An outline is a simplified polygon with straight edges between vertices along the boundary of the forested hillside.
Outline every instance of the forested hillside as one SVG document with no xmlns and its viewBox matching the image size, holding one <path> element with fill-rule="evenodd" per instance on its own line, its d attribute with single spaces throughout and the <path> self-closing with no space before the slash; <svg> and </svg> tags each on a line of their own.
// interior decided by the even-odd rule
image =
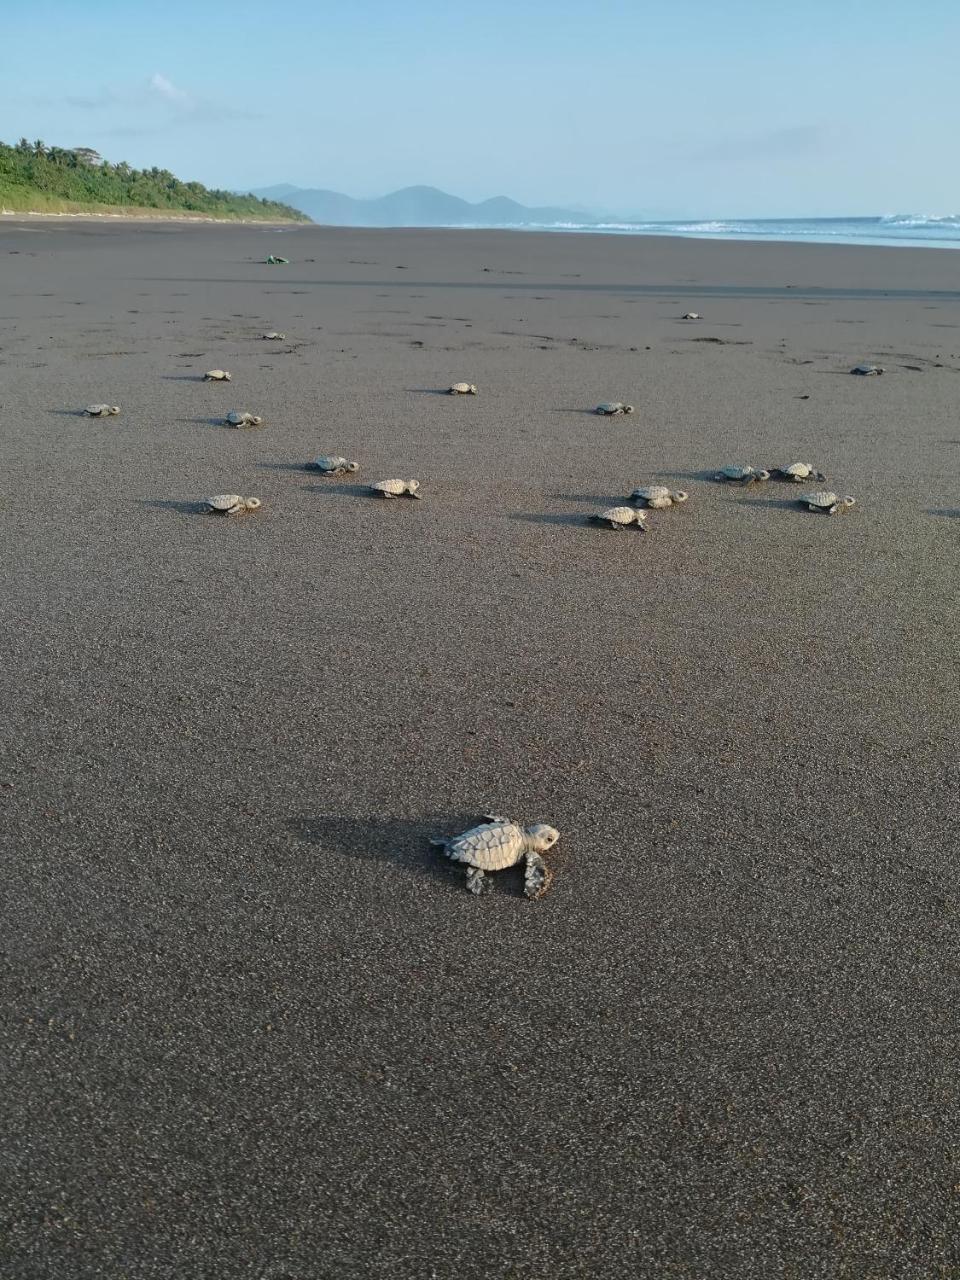
<svg viewBox="0 0 960 1280">
<path fill-rule="evenodd" d="M 174 215 L 242 219 L 310 221 L 302 212 L 274 201 L 207 188 L 197 182 L 183 182 L 164 169 L 136 170 L 124 162 L 113 165 L 102 160 L 96 152 L 86 148 L 64 149 L 22 139 L 13 147 L 0 142 L 0 207 L 9 211 L 142 213 L 163 212 Z"/>
</svg>

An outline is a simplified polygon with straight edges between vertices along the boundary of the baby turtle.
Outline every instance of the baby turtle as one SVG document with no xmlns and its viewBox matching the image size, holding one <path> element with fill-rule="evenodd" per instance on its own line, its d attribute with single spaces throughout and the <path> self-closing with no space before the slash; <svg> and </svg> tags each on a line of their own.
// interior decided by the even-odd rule
<svg viewBox="0 0 960 1280">
<path fill-rule="evenodd" d="M 265 261 L 266 264 L 272 265 L 289 264 L 289 259 L 270 254 Z"/>
<path fill-rule="evenodd" d="M 589 522 L 604 525 L 612 529 L 621 530 L 631 525 L 636 525 L 639 532 L 644 533 L 648 532 L 646 525 L 646 516 L 644 512 L 627 506 L 619 506 L 607 509 L 588 517 Z"/>
<path fill-rule="evenodd" d="M 274 331 L 270 331 L 262 334 L 262 340 L 275 341 L 283 341 L 286 337 L 285 333 Z"/>
<path fill-rule="evenodd" d="M 336 475 L 357 472 L 360 468 L 359 463 L 349 461 L 343 457 L 335 456 L 320 456 L 307 465 L 312 469 L 316 469 L 327 475 Z"/>
<path fill-rule="evenodd" d="M 634 413 L 634 406 L 620 402 L 602 402 L 596 406 L 595 411 L 596 415 L 605 416 L 620 416 Z"/>
<path fill-rule="evenodd" d="M 798 502 L 812 511 L 832 515 L 851 509 L 856 503 L 856 499 L 849 495 L 841 497 L 831 491 L 816 491 L 799 495 Z"/>
<path fill-rule="evenodd" d="M 742 466 L 733 465 L 724 467 L 714 475 L 714 480 L 721 482 L 729 482 L 745 484 L 767 481 L 770 477 L 769 471 L 762 469 L 757 469 L 750 465 Z"/>
<path fill-rule="evenodd" d="M 798 483 L 810 480 L 823 481 L 827 479 L 825 475 L 810 464 L 804 463 L 794 463 L 782 468 L 773 468 L 771 474 L 778 479 Z"/>
<path fill-rule="evenodd" d="M 549 887 L 553 877 L 541 855 L 551 849 L 560 838 L 557 830 L 544 823 L 537 823 L 525 828 L 503 817 L 486 814 L 486 821 L 457 836 L 430 840 L 431 844 L 444 850 L 445 856 L 452 861 L 465 864 L 468 868 L 466 886 L 470 893 L 480 894 L 492 888 L 485 877 L 487 872 L 503 870 L 524 861 L 524 895 L 532 899 L 542 897 Z"/>
<path fill-rule="evenodd" d="M 238 428 L 260 426 L 263 421 L 262 417 L 245 412 L 235 411 L 231 411 L 226 416 L 224 420 L 225 425 Z"/>
<path fill-rule="evenodd" d="M 859 376 L 880 376 L 885 372 L 883 367 L 870 364 L 861 364 L 849 370 L 851 374 Z"/>
<path fill-rule="evenodd" d="M 382 498 L 394 498 L 404 496 L 417 499 L 421 498 L 419 491 L 419 480 L 388 479 L 372 484 L 370 488 L 371 493 Z"/>
<path fill-rule="evenodd" d="M 118 415 L 120 412 L 120 406 L 104 404 L 94 404 L 86 407 L 83 412 L 86 416 L 95 417 L 102 417 Z"/>
<path fill-rule="evenodd" d="M 226 515 L 245 514 L 257 510 L 262 504 L 260 499 L 252 497 L 247 498 L 234 494 L 225 494 L 212 497 L 205 500 L 208 511 L 215 514 Z"/>
<path fill-rule="evenodd" d="M 702 314 L 693 311 L 682 314 L 681 319 L 687 321 L 702 319 Z"/>
<path fill-rule="evenodd" d="M 478 389 L 476 385 L 463 382 L 458 382 L 449 386 L 448 395 L 478 395 Z"/>
<path fill-rule="evenodd" d="M 660 509 L 686 502 L 689 496 L 686 491 L 672 491 L 664 486 L 648 486 L 635 489 L 631 495 L 631 502 L 642 502 L 647 508 Z"/>
<path fill-rule="evenodd" d="M 232 380 L 232 376 L 230 372 L 220 369 L 214 369 L 206 372 L 203 376 L 203 381 L 228 381 Z"/>
</svg>

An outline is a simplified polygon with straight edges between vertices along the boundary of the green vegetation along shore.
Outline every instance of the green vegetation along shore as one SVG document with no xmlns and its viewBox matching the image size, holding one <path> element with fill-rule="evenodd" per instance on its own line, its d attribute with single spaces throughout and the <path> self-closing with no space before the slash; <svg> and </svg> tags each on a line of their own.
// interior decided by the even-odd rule
<svg viewBox="0 0 960 1280">
<path fill-rule="evenodd" d="M 124 214 L 131 216 L 162 216 L 249 220 L 309 222 L 308 216 L 279 202 L 207 188 L 196 182 L 183 182 L 164 169 L 136 170 L 124 162 L 112 166 L 89 148 L 64 149 L 22 139 L 13 147 L 0 142 L 0 209 L 9 212 Z"/>
</svg>

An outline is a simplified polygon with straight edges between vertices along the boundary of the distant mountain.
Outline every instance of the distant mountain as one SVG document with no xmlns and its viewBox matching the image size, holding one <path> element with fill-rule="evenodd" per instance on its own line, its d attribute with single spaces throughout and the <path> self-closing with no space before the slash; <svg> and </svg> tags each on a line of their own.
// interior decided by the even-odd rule
<svg viewBox="0 0 960 1280">
<path fill-rule="evenodd" d="M 366 227 L 502 226 L 573 222 L 581 225 L 597 220 L 582 211 L 551 207 L 527 207 L 503 196 L 472 203 L 432 187 L 411 186 L 376 199 L 356 199 L 337 192 L 320 189 L 301 189 L 286 183 L 258 190 L 252 194 L 270 200 L 280 200 L 306 214 L 315 222 L 320 224 Z"/>
</svg>

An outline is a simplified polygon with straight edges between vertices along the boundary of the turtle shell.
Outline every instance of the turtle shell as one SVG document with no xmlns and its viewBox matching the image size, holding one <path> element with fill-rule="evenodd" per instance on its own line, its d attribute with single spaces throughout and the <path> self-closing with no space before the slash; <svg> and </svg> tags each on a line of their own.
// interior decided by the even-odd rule
<svg viewBox="0 0 960 1280">
<path fill-rule="evenodd" d="M 451 839 L 446 846 L 446 856 L 454 861 L 467 864 L 487 871 L 497 871 L 515 865 L 524 854 L 525 842 L 525 832 L 518 824 L 502 821 L 481 824 Z"/>
<path fill-rule="evenodd" d="M 232 375 L 227 371 L 220 369 L 214 369 L 204 373 L 204 380 L 213 381 L 227 381 L 231 380 Z"/>
<path fill-rule="evenodd" d="M 781 469 L 781 475 L 788 477 L 795 480 L 802 480 L 813 476 L 815 469 L 810 464 L 800 463 L 793 463 L 786 467 Z"/>
<path fill-rule="evenodd" d="M 373 483 L 370 487 L 371 491 L 377 494 L 398 496 L 412 493 L 418 487 L 417 482 L 393 478 Z M 415 487 L 411 491 L 411 485 Z"/>
<path fill-rule="evenodd" d="M 357 464 L 348 462 L 346 458 L 335 456 L 322 456 L 315 459 L 310 466 L 328 474 L 335 474 L 346 471 L 354 471 L 359 469 Z"/>
<path fill-rule="evenodd" d="M 648 486 L 635 489 L 631 495 L 631 499 L 640 501 L 651 502 L 673 502 L 672 492 L 665 486 Z"/>
<path fill-rule="evenodd" d="M 244 500 L 241 495 L 231 494 L 222 494 L 206 499 L 206 504 L 210 510 L 217 512 L 228 513 L 238 509 L 243 506 Z"/>
<path fill-rule="evenodd" d="M 118 414 L 120 410 L 119 406 L 113 406 L 106 404 L 96 404 L 85 407 L 84 413 L 88 416 L 95 417 L 112 416 Z"/>
<path fill-rule="evenodd" d="M 725 466 L 717 473 L 720 478 L 731 480 L 744 480 L 755 474 L 755 469 L 751 466 Z"/>
<path fill-rule="evenodd" d="M 833 492 L 827 491 L 813 491 L 799 496 L 798 501 L 807 505 L 826 510 L 835 505 L 841 502 L 840 496 Z"/>
<path fill-rule="evenodd" d="M 620 402 L 602 402 L 596 406 L 595 413 L 602 416 L 615 416 L 632 413 L 634 407 Z"/>
<path fill-rule="evenodd" d="M 449 394 L 478 394 L 476 386 L 465 382 L 458 382 L 451 385 L 449 389 Z"/>
<path fill-rule="evenodd" d="M 881 376 L 884 372 L 884 367 L 868 364 L 862 364 L 854 367 L 850 370 L 851 374 L 861 376 Z"/>
<path fill-rule="evenodd" d="M 620 506 L 607 509 L 591 517 L 594 522 L 601 523 L 627 525 L 635 524 L 645 527 L 645 515 L 628 506 Z"/>
<path fill-rule="evenodd" d="M 269 331 L 262 335 L 262 340 L 281 341 L 285 339 L 286 335 L 283 333 L 275 331 Z"/>
</svg>

